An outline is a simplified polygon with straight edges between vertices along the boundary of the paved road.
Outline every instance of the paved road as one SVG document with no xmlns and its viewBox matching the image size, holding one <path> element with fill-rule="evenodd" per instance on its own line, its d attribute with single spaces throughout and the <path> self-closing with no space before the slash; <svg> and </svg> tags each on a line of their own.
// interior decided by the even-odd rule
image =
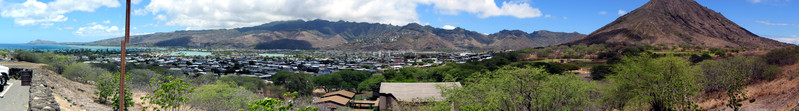
<svg viewBox="0 0 799 111">
<path fill-rule="evenodd" d="M 30 93 L 29 92 L 30 86 L 23 86 L 19 85 L 21 84 L 19 80 L 13 80 L 13 79 L 9 81 L 11 87 L 6 86 L 7 89 L 2 92 L 0 92 L 0 94 L 5 93 L 1 99 L 0 97 L 0 108 L 4 111 L 27 111 L 29 106 L 28 105 L 29 97 Z"/>
</svg>

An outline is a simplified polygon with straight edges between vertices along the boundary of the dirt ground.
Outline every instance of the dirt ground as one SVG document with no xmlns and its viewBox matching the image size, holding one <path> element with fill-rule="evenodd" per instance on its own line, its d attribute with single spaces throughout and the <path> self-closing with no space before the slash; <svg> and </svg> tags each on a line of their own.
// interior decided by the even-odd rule
<svg viewBox="0 0 799 111">
<path fill-rule="evenodd" d="M 777 111 L 789 111 L 793 108 L 799 106 L 799 77 L 797 77 L 799 64 L 794 64 L 796 65 L 785 66 L 781 68 L 785 71 L 783 73 L 777 76 L 775 80 L 753 84 L 745 88 L 746 94 L 749 99 L 741 102 L 743 105 L 741 110 L 746 111 L 758 110 Z M 704 110 L 719 111 L 731 111 L 734 110 L 726 106 L 728 99 L 725 92 L 718 92 L 714 93 L 703 94 L 702 100 L 699 104 Z"/>
</svg>

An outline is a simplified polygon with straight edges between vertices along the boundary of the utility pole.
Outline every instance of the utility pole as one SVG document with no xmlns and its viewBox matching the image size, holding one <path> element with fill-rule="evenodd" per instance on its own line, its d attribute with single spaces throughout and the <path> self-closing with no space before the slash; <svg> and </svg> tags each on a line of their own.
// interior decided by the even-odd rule
<svg viewBox="0 0 799 111">
<path fill-rule="evenodd" d="M 125 72 L 126 60 L 126 46 L 130 39 L 130 14 L 131 0 L 126 0 L 126 12 L 125 33 L 125 39 L 122 41 L 121 46 L 121 51 L 120 80 L 120 89 L 119 96 L 120 94 L 119 105 L 120 111 L 124 111 L 125 109 L 125 78 L 126 70 Z"/>
</svg>

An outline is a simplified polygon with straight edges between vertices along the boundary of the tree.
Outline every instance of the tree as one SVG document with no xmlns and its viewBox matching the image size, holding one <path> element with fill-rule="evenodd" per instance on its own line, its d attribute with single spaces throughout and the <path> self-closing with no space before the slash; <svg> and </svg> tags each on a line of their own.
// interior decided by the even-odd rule
<svg viewBox="0 0 799 111">
<path fill-rule="evenodd" d="M 654 59 L 647 55 L 640 56 L 627 56 L 622 58 L 623 63 L 616 65 L 614 71 L 618 73 L 609 77 L 608 78 L 611 85 L 605 92 L 606 96 L 605 100 L 610 107 L 622 109 L 629 106 L 638 105 L 647 105 L 654 110 L 660 111 L 665 110 L 693 110 L 699 108 L 690 99 L 691 96 L 695 95 L 699 88 L 697 77 L 700 69 L 697 67 L 691 67 L 689 62 L 679 57 L 666 57 Z"/>
<path fill-rule="evenodd" d="M 218 81 L 225 82 L 235 83 L 236 86 L 240 86 L 250 91 L 255 91 L 267 86 L 267 85 L 262 79 L 258 78 L 241 76 L 223 76 L 225 77 L 220 77 Z"/>
<path fill-rule="evenodd" d="M 283 101 L 278 99 L 266 97 L 266 98 L 259 100 L 254 100 L 249 102 L 246 108 L 250 111 L 286 111 L 291 110 L 294 105 L 293 103 L 286 103 Z M 297 109 L 297 111 L 318 111 L 318 108 L 314 107 L 306 106 L 308 107 Z M 286 93 L 283 95 L 285 98 L 289 98 L 289 100 L 296 98 L 297 92 L 294 92 L 290 93 Z M 238 111 L 242 111 L 245 109 L 241 109 Z"/>
<path fill-rule="evenodd" d="M 187 82 L 183 79 L 179 78 L 176 78 L 172 76 L 166 76 L 168 77 L 163 77 L 166 81 L 159 80 L 155 78 L 151 79 L 151 84 L 147 85 L 151 88 L 154 88 L 153 94 L 149 94 L 144 97 L 140 98 L 150 104 L 158 105 L 160 107 L 152 107 L 153 110 L 171 110 L 180 111 L 181 105 L 185 104 L 188 99 L 187 95 L 193 92 L 196 87 L 192 86 Z M 147 110 L 147 107 L 143 108 Z"/>
<path fill-rule="evenodd" d="M 188 102 L 190 104 L 193 106 L 199 107 L 206 110 L 221 111 L 226 111 L 246 108 L 247 102 L 258 96 L 242 87 L 238 86 L 235 83 L 218 81 L 214 84 L 204 85 L 199 87 L 192 93 Z"/>
<path fill-rule="evenodd" d="M 82 63 L 76 63 L 78 64 L 73 64 L 68 66 L 62 75 L 63 76 L 72 80 L 78 81 L 81 82 L 86 83 L 89 81 L 97 81 L 103 79 L 107 79 L 105 78 L 100 78 L 99 76 L 104 73 L 110 73 L 104 69 L 93 67 L 90 65 Z"/>
<path fill-rule="evenodd" d="M 799 59 L 799 47 L 795 46 L 790 46 L 792 47 L 788 47 L 780 49 L 776 49 L 771 51 L 764 55 L 763 54 L 763 59 L 769 64 L 784 66 L 785 65 L 790 65 L 796 63 Z"/>
<path fill-rule="evenodd" d="M 336 88 L 354 91 L 362 81 L 366 80 L 370 75 L 369 73 L 361 71 L 353 71 L 347 70 L 343 70 L 332 74 L 335 78 L 336 75 L 339 75 L 341 79 L 336 86 L 339 86 Z"/>
<path fill-rule="evenodd" d="M 700 55 L 702 56 L 696 55 L 697 54 L 691 55 L 692 56 L 688 59 L 693 63 L 698 63 L 705 60 L 712 59 L 712 58 L 709 54 L 705 53 L 705 54 Z"/>
<path fill-rule="evenodd" d="M 612 65 L 604 64 L 598 64 L 594 66 L 590 69 L 591 73 L 591 76 L 593 80 L 600 80 L 605 78 L 610 75 L 614 73 L 613 71 L 613 67 Z"/>
<path fill-rule="evenodd" d="M 159 75 L 155 72 L 150 70 L 144 69 L 134 69 L 129 71 L 130 73 L 131 79 L 126 79 L 126 82 L 128 82 L 132 83 L 137 86 L 142 87 L 142 88 L 147 86 L 152 78 L 160 79 L 161 75 Z"/>
<path fill-rule="evenodd" d="M 567 71 L 573 70 L 577 70 L 581 67 L 572 64 L 560 63 L 550 63 L 540 62 L 536 62 L 531 65 L 534 67 L 540 67 L 546 69 L 547 72 L 551 74 L 562 74 Z M 526 67 L 525 65 L 524 67 Z"/>
<path fill-rule="evenodd" d="M 95 86 L 99 89 L 94 92 L 94 94 L 98 97 L 94 99 L 96 100 L 95 101 L 99 102 L 102 104 L 104 104 L 108 102 L 110 96 L 114 95 L 116 91 L 115 91 L 118 86 L 118 81 L 113 81 L 112 78 L 116 78 L 111 74 L 107 73 L 104 73 L 100 75 L 100 77 L 107 78 L 100 81 L 95 82 Z"/>
<path fill-rule="evenodd" d="M 341 80 L 340 76 L 336 76 L 334 79 L 334 76 L 330 74 L 326 75 L 321 75 L 317 76 L 312 79 L 313 83 L 321 87 L 327 92 L 328 92 L 337 87 L 338 84 Z"/>
<path fill-rule="evenodd" d="M 596 102 L 592 100 L 591 95 L 596 95 L 592 92 L 597 92 L 597 87 L 596 83 L 583 81 L 581 78 L 575 75 L 551 75 L 553 76 L 548 76 L 546 80 L 542 82 L 539 90 L 536 94 L 536 100 L 539 107 L 537 107 L 542 109 L 559 110 L 586 110 L 591 109 L 597 107 Z"/>
<path fill-rule="evenodd" d="M 385 79 L 383 75 L 374 75 L 372 76 L 366 80 L 362 82 L 358 85 L 358 90 L 359 92 L 362 90 L 378 91 L 380 87 L 380 83 L 384 81 L 385 81 Z"/>
<path fill-rule="evenodd" d="M 98 89 L 93 93 L 98 97 L 94 99 L 102 104 L 107 104 L 110 99 L 111 103 L 111 104 L 114 110 L 117 110 L 122 109 L 127 110 L 127 107 L 130 107 L 134 105 L 134 102 L 132 101 L 132 97 L 129 97 L 133 94 L 128 90 L 125 91 L 125 95 L 126 95 L 124 99 L 125 103 L 125 108 L 120 108 L 119 97 L 120 88 L 118 87 L 120 81 L 118 73 L 109 73 L 107 72 L 100 75 L 99 75 L 101 79 L 96 82 L 95 85 Z M 131 74 L 126 74 L 125 78 L 129 79 Z M 125 86 L 127 87 L 125 88 L 129 87 L 131 86 Z"/>
<path fill-rule="evenodd" d="M 459 110 L 557 110 L 587 110 L 596 104 L 589 98 L 591 94 L 585 94 L 595 90 L 595 84 L 583 81 L 574 75 L 551 75 L 547 73 L 542 69 L 534 67 L 523 68 L 503 67 L 498 70 L 484 73 L 476 73 L 474 78 L 468 80 L 463 88 L 452 88 L 442 87 L 444 93 L 442 93 L 451 104 L 436 104 L 445 106 L 440 108 L 447 108 L 447 106 L 454 105 Z M 443 111 L 448 109 L 439 109 Z"/>
<path fill-rule="evenodd" d="M 762 59 L 755 57 L 738 56 L 729 58 L 717 60 L 710 60 L 699 63 L 698 65 L 703 68 L 704 78 L 702 82 L 705 86 L 705 91 L 709 92 L 718 91 L 726 91 L 728 97 L 729 97 L 727 106 L 736 110 L 737 110 L 743 105 L 737 102 L 739 102 L 747 99 L 744 91 L 743 90 L 748 83 L 752 83 L 757 80 L 766 79 L 771 79 L 775 75 L 782 72 L 777 66 L 771 65 L 767 65 Z"/>
<path fill-rule="evenodd" d="M 312 77 L 310 75 L 302 73 L 296 73 L 285 71 L 280 71 L 272 77 L 272 81 L 277 85 L 282 85 L 290 91 L 294 92 L 298 92 L 303 95 L 311 94 L 312 90 L 314 89 L 312 81 Z"/>
</svg>

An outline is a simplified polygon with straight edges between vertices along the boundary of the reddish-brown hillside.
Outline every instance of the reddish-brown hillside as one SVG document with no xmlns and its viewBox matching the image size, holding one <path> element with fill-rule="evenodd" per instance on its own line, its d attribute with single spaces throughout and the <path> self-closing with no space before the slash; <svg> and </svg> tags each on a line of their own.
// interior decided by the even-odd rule
<svg viewBox="0 0 799 111">
<path fill-rule="evenodd" d="M 741 27 L 735 23 L 729 20 L 721 14 L 701 5 L 693 0 L 650 0 L 649 2 L 590 34 L 568 44 L 641 44 L 664 45 L 688 45 L 721 48 L 738 48 L 742 47 L 753 48 L 770 48 L 786 46 L 789 44 L 783 43 L 756 35 Z"/>
</svg>

